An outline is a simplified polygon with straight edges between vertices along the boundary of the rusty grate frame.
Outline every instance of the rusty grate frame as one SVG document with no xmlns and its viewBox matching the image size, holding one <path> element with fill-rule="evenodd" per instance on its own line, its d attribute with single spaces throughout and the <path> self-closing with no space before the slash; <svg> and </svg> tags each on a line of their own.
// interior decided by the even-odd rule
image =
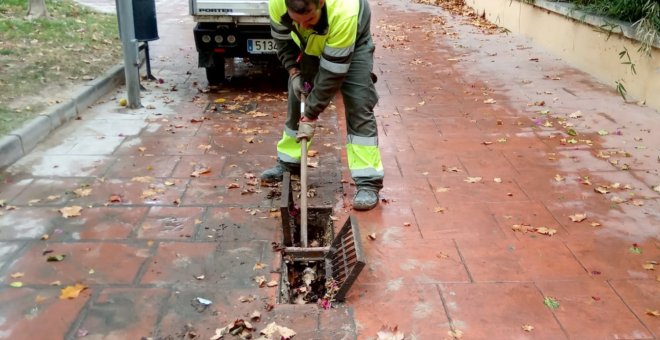
<svg viewBox="0 0 660 340">
<path fill-rule="evenodd" d="M 331 277 L 338 283 L 339 289 L 333 298 L 338 301 L 343 301 L 347 292 L 355 281 L 365 265 L 364 255 L 362 250 L 360 234 L 357 219 L 351 215 L 346 221 L 344 225 L 334 239 L 325 258 L 326 263 L 325 267 L 326 273 L 326 278 Z"/>
</svg>

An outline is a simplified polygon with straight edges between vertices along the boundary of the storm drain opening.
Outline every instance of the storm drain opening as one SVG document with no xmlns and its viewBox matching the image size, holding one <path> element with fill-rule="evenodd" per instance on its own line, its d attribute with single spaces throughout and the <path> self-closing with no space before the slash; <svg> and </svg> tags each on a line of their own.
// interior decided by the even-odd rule
<svg viewBox="0 0 660 340">
<path fill-rule="evenodd" d="M 340 230 L 335 237 L 331 215 L 332 207 L 308 207 L 308 248 L 300 247 L 300 216 L 294 203 L 289 173 L 285 173 L 282 189 L 282 200 L 281 211 L 283 232 L 282 267 L 282 272 L 278 302 L 286 304 L 299 304 L 316 303 L 328 309 L 333 301 L 343 301 L 348 291 L 365 265 L 357 221 L 353 216 L 349 216 Z"/>
</svg>

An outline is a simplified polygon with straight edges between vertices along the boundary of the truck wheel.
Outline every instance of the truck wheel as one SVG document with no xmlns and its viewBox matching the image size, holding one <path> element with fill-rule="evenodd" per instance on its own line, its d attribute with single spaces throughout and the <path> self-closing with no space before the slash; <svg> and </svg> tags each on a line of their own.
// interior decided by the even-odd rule
<svg viewBox="0 0 660 340">
<path fill-rule="evenodd" d="M 222 84 L 225 80 L 225 72 L 224 67 L 206 67 L 206 74 L 209 85 L 218 85 Z"/>
</svg>

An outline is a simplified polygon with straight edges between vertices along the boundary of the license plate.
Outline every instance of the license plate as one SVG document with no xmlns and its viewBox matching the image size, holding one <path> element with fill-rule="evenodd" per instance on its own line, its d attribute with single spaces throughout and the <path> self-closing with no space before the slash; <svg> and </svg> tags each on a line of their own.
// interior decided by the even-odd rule
<svg viewBox="0 0 660 340">
<path fill-rule="evenodd" d="M 247 47 L 248 53 L 253 54 L 267 54 L 276 53 L 275 40 L 273 39 L 247 39 Z"/>
</svg>

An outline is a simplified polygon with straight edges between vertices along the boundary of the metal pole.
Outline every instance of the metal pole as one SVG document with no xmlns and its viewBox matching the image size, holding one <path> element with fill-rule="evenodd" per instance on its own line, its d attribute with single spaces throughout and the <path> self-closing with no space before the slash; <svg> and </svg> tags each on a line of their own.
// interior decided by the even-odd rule
<svg viewBox="0 0 660 340">
<path fill-rule="evenodd" d="M 307 139 L 303 137 L 300 141 L 301 145 L 301 166 L 300 170 L 301 176 L 300 175 L 301 183 L 301 247 L 307 248 L 308 244 L 308 223 L 307 190 Z M 304 114 L 305 108 L 305 95 L 301 95 L 301 105 L 300 103 L 301 114 Z"/>
<path fill-rule="evenodd" d="M 137 40 L 135 38 L 135 32 L 133 14 L 132 1 L 128 0 L 116 0 L 118 12 L 119 28 L 124 56 L 124 62 L 125 78 L 128 94 L 128 107 L 134 109 L 141 107 L 140 99 L 139 78 L 138 69 L 139 65 Z"/>
</svg>

